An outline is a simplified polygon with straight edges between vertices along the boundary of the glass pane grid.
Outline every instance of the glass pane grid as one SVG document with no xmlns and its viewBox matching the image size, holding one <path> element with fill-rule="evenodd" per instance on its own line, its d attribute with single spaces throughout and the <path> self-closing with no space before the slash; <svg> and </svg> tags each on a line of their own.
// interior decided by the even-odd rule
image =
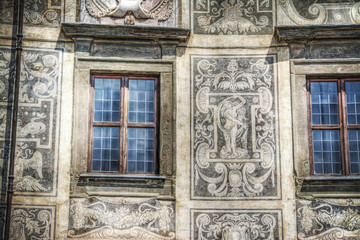
<svg viewBox="0 0 360 240">
<path fill-rule="evenodd" d="M 111 122 L 120 122 L 120 79 L 107 79 L 95 78 L 95 82 L 94 113 L 94 121 Z"/>
<path fill-rule="evenodd" d="M 105 172 L 119 171 L 119 127 L 94 127 L 93 138 L 93 147 L 92 170 L 95 171 L 107 171 Z"/>
<path fill-rule="evenodd" d="M 337 82 L 311 82 L 311 106 L 312 120 L 312 124 L 317 125 L 330 125 L 335 124 L 335 125 L 339 124 L 338 104 L 337 87 Z"/>
<path fill-rule="evenodd" d="M 314 174 L 341 174 L 341 161 L 340 138 L 340 134 L 339 130 L 313 130 L 313 148 L 314 170 Z"/>
<path fill-rule="evenodd" d="M 130 80 L 129 83 L 129 122 L 138 123 L 150 123 L 154 122 L 155 118 L 155 89 L 154 80 Z"/>
<path fill-rule="evenodd" d="M 154 172 L 154 128 L 128 128 L 128 149 L 127 172 Z"/>
<path fill-rule="evenodd" d="M 360 124 L 360 82 L 354 81 L 352 82 L 345 82 L 346 95 L 347 109 L 347 118 L 348 124 Z"/>
<path fill-rule="evenodd" d="M 350 169 L 350 173 L 353 174 L 360 174 L 360 143 L 359 145 L 360 137 L 360 130 L 350 130 L 348 131 L 349 149 L 349 155 Z"/>
</svg>

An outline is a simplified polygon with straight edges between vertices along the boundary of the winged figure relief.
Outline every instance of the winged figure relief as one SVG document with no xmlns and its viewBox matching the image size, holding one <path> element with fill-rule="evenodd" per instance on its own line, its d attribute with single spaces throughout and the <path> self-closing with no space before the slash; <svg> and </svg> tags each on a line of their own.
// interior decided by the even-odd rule
<svg viewBox="0 0 360 240">
<path fill-rule="evenodd" d="M 136 18 L 140 18 L 145 19 L 150 18 L 155 19 L 159 21 L 166 21 L 171 15 L 173 11 L 174 5 L 174 0 L 86 0 L 86 8 L 90 15 L 97 18 L 108 16 L 116 17 L 121 18 L 125 18 L 125 24 L 133 25 Z"/>
</svg>

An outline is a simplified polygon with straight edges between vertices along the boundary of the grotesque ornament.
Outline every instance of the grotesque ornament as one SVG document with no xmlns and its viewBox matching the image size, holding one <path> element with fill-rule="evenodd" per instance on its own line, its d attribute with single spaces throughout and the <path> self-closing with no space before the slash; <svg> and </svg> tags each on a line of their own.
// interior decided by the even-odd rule
<svg viewBox="0 0 360 240">
<path fill-rule="evenodd" d="M 171 15 L 173 10 L 174 4 L 174 0 L 86 0 L 86 8 L 90 15 L 94 17 L 99 18 L 108 16 L 120 18 L 125 18 L 124 23 L 128 25 L 134 25 L 135 21 L 135 18 L 150 19 L 148 18 L 154 19 L 160 21 L 166 21 Z"/>
</svg>

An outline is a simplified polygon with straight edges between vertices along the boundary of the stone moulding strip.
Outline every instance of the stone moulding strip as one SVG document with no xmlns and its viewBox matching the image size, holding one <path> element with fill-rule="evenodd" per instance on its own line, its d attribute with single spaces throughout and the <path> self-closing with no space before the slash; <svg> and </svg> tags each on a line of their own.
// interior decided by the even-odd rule
<svg viewBox="0 0 360 240">
<path fill-rule="evenodd" d="M 343 38 L 349 39 L 353 38 L 356 39 L 360 38 L 360 24 L 344 24 L 338 25 L 329 24 L 325 25 L 298 25 L 294 26 L 290 25 L 284 26 L 279 26 L 275 27 L 275 33 L 277 37 L 281 41 L 288 41 L 290 42 L 296 40 L 332 39 Z"/>
<path fill-rule="evenodd" d="M 119 40 L 130 39 L 157 40 L 175 41 L 181 43 L 186 42 L 188 38 L 190 33 L 190 29 L 183 28 L 142 26 L 129 26 L 107 25 L 94 24 L 72 23 L 62 23 L 61 27 L 64 34 L 68 37 L 73 38 L 86 37 L 108 39 L 115 39 Z"/>
</svg>

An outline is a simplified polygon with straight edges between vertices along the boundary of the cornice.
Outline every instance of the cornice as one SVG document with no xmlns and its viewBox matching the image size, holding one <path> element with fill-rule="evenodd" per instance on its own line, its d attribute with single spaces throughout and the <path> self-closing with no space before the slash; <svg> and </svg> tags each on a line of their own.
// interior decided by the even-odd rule
<svg viewBox="0 0 360 240">
<path fill-rule="evenodd" d="M 61 26 L 63 33 L 68 37 L 76 41 L 76 39 L 82 39 L 111 40 L 121 40 L 155 41 L 167 41 L 174 42 L 180 44 L 186 42 L 190 34 L 190 29 L 182 28 L 167 27 L 149 26 L 115 25 L 92 24 L 76 23 L 62 23 Z"/>
<path fill-rule="evenodd" d="M 275 33 L 279 41 L 292 42 L 292 41 L 307 40 L 333 39 L 360 39 L 360 24 L 341 24 L 337 25 L 329 24 L 324 24 L 322 25 L 298 25 L 276 26 L 275 29 Z"/>
</svg>

